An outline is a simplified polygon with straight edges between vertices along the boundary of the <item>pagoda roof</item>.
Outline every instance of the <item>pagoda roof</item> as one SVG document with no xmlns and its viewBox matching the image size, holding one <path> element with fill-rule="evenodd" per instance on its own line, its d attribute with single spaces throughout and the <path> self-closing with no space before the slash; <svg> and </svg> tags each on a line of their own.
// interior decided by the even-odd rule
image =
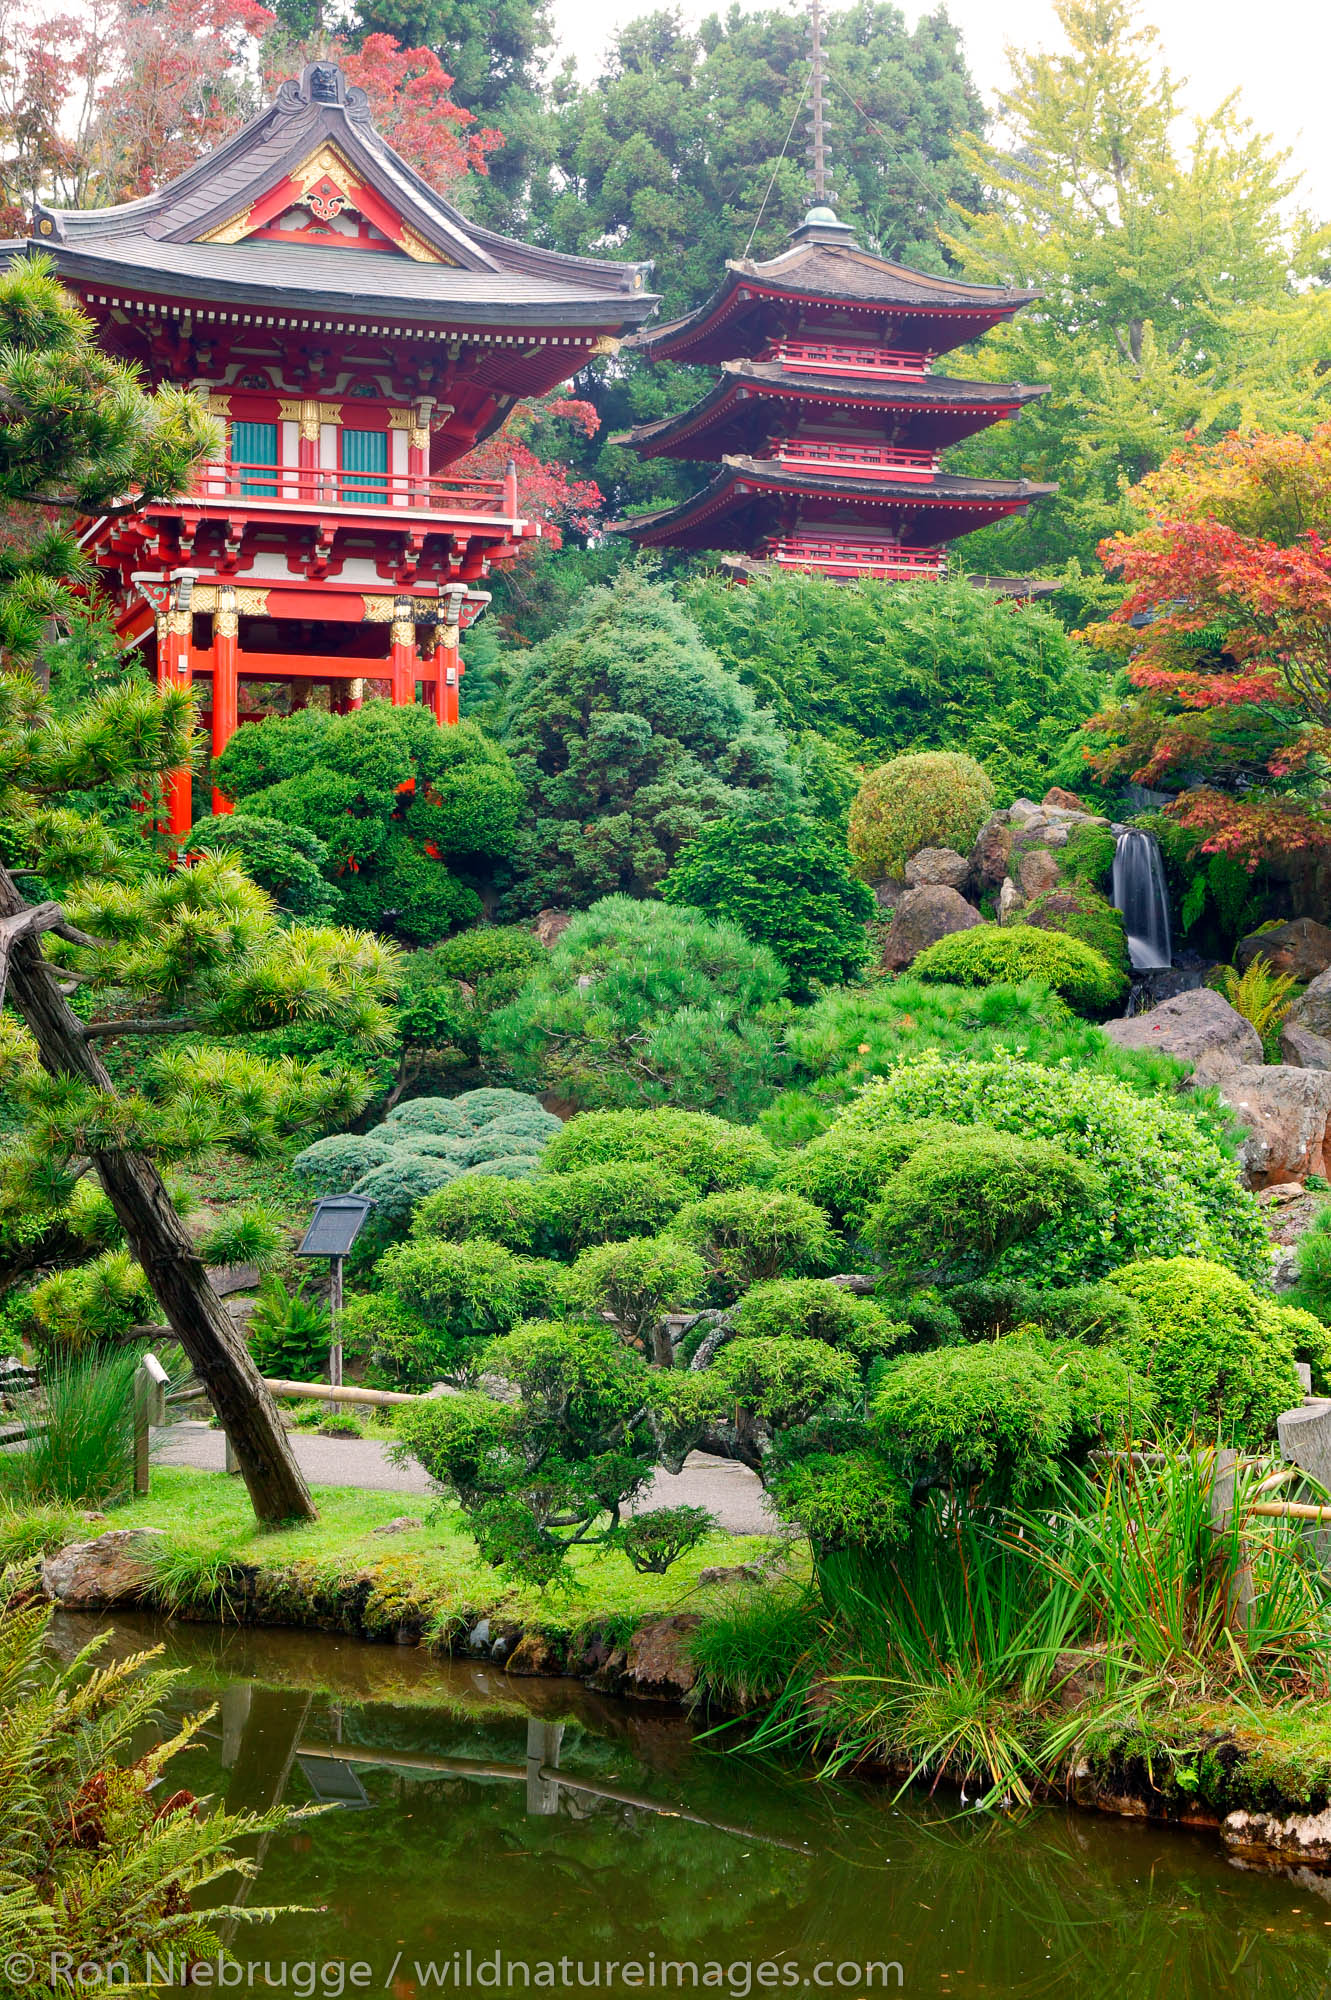
<svg viewBox="0 0 1331 2000">
<path fill-rule="evenodd" d="M 50 253 L 61 276 L 202 298 L 368 311 L 418 318 L 635 326 L 656 303 L 644 287 L 646 265 L 568 255 L 527 245 L 476 225 L 429 185 L 375 129 L 367 97 L 332 62 L 311 64 L 281 85 L 274 101 L 228 140 L 157 192 L 125 204 L 93 210 L 35 209 L 33 245 Z M 327 228 L 324 242 L 256 240 L 256 233 L 292 204 L 306 201 L 312 184 L 331 192 L 334 212 L 344 203 L 374 226 L 374 248 L 342 247 Z"/>
<path fill-rule="evenodd" d="M 857 475 L 833 468 L 802 469 L 759 458 L 725 457 L 720 471 L 710 484 L 679 504 L 610 523 L 609 530 L 648 546 L 747 547 L 755 536 L 750 516 L 755 505 L 818 500 L 851 508 L 931 517 L 934 530 L 925 540 L 942 541 L 1057 493 L 1057 487 L 1020 480 L 987 480 L 937 473 L 925 484 L 909 479 Z M 732 524 L 728 536 L 715 532 L 726 519 Z M 958 524 L 949 529 L 945 516 L 956 515 Z"/>
<path fill-rule="evenodd" d="M 1049 394 L 1049 386 L 972 381 L 944 376 L 890 380 L 804 374 L 780 363 L 744 359 L 723 361 L 719 378 L 702 398 L 685 410 L 637 426 L 612 438 L 610 442 L 631 446 L 643 456 L 711 456 L 708 452 L 688 453 L 686 443 L 724 421 L 748 396 L 861 408 L 877 413 L 895 410 L 924 414 L 939 409 L 961 419 L 973 411 L 977 420 L 973 427 L 959 422 L 955 435 L 962 436 Z"/>
<path fill-rule="evenodd" d="M 716 342 L 728 322 L 758 299 L 788 299 L 818 304 L 869 307 L 882 311 L 957 319 L 962 325 L 956 344 L 1011 314 L 1040 297 L 1037 292 L 975 284 L 924 272 L 882 257 L 842 238 L 849 233 L 836 229 L 835 240 L 822 240 L 816 231 L 773 258 L 761 262 L 748 259 L 727 260 L 724 278 L 709 300 L 689 314 L 633 336 L 632 347 L 649 358 L 695 361 L 717 358 Z"/>
</svg>

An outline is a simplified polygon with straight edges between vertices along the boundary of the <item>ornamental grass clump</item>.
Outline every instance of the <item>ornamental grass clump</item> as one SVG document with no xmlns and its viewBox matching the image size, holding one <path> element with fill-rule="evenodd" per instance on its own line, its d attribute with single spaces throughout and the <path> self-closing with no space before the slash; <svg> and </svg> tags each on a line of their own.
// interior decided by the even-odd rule
<svg viewBox="0 0 1331 2000">
<path fill-rule="evenodd" d="M 912 1120 L 989 1128 L 1057 1146 L 1095 1173 L 1095 1190 L 1078 1212 L 1052 1220 L 1005 1247 L 994 1261 L 992 1275 L 1023 1277 L 1045 1286 L 1094 1280 L 1135 1258 L 1185 1256 L 1209 1258 L 1253 1282 L 1265 1282 L 1270 1264 L 1269 1244 L 1257 1204 L 1211 1127 L 1206 1107 L 1135 1094 L 1120 1081 L 1061 1063 L 1047 1067 L 996 1049 L 976 1060 L 924 1051 L 871 1082 L 829 1129 L 853 1145 Z"/>
<path fill-rule="evenodd" d="M 1083 1015 L 1103 1015 L 1120 1000 L 1127 986 L 1123 975 L 1103 954 L 1070 935 L 1029 925 L 981 925 L 940 939 L 918 954 L 911 968 L 914 977 L 927 983 L 963 986 L 1012 985 L 1028 980 L 1041 981 Z"/>
</svg>

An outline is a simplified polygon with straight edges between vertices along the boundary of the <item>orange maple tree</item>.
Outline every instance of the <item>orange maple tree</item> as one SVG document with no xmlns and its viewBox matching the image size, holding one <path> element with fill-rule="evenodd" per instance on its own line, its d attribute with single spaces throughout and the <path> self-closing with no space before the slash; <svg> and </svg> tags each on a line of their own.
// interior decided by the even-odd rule
<svg viewBox="0 0 1331 2000">
<path fill-rule="evenodd" d="M 1125 664 L 1129 693 L 1087 725 L 1097 743 L 1086 755 L 1096 773 L 1181 792 L 1170 814 L 1202 836 L 1202 851 L 1229 853 L 1250 863 L 1295 848 L 1331 843 L 1331 823 L 1324 810 L 1331 742 L 1331 423 L 1306 438 L 1237 433 L 1210 447 L 1190 443 L 1134 491 L 1147 525 L 1104 542 L 1100 558 L 1129 588 L 1110 618 L 1081 635 Z"/>
</svg>

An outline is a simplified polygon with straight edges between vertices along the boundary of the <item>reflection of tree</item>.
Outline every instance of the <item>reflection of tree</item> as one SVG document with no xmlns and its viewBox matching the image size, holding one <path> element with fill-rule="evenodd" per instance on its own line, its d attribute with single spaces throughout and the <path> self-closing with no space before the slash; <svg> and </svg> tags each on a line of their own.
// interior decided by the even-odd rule
<svg viewBox="0 0 1331 2000">
<path fill-rule="evenodd" d="M 1310 2000 L 1324 1989 L 1323 1906 L 1313 1885 L 1231 1869 L 1211 1836 L 1046 1811 L 1019 1822 L 993 1822 L 921 1802 L 894 1804 L 885 1788 L 815 1785 L 806 1778 L 692 1744 L 678 1719 L 549 1684 L 530 1690 L 544 1713 L 532 1722 L 522 1708 L 523 1686 L 496 1676 L 505 1706 L 474 1715 L 428 1708 L 231 1684 L 211 1740 L 212 1768 L 196 1758 L 188 1782 L 237 1806 L 307 1802 L 296 1746 L 386 1757 L 388 1765 L 355 1766 L 374 1810 L 332 1813 L 272 1838 L 262 1862 L 262 1900 L 317 1908 L 278 1919 L 263 1955 L 353 1956 L 388 1962 L 401 1939 L 418 1956 L 475 1948 L 533 1962 L 552 1957 L 758 1959 L 901 1959 L 910 1985 L 989 1991 L 1010 2000 L 1080 2000 L 1117 1991 L 1150 2000 Z M 552 1792 L 558 1762 L 557 1811 L 530 1811 L 529 1758 L 537 1762 L 537 1796 Z M 324 1662 L 325 1687 L 348 1651 L 353 1685 L 365 1670 L 354 1649 L 341 1647 Z M 413 1759 L 472 1766 L 471 1773 L 410 1768 Z M 760 1835 L 809 1842 L 808 1854 L 764 1844 Z M 172 1651 L 189 1653 L 192 1640 L 172 1636 Z M 683 1807 L 696 1821 L 648 1808 Z"/>
</svg>

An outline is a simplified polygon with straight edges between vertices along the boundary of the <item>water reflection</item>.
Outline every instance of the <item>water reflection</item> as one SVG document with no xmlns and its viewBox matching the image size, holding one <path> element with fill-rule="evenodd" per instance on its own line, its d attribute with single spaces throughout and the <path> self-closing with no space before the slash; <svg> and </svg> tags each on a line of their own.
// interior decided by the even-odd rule
<svg viewBox="0 0 1331 2000">
<path fill-rule="evenodd" d="M 894 1806 L 880 1787 L 825 1787 L 694 1743 L 688 1723 L 665 1709 L 605 1700 L 574 1684 L 513 1680 L 489 1667 L 433 1662 L 416 1653 L 288 1633 L 224 1633 L 131 1621 L 116 1628 L 115 1647 L 128 1653 L 159 1636 L 188 1675 L 181 1711 L 217 1698 L 221 1710 L 180 1780 L 237 1808 L 323 1800 L 336 1808 L 264 1842 L 253 1899 L 316 1906 L 230 1940 L 237 1954 L 369 1961 L 373 1987 L 406 2000 L 429 1989 L 412 1971 L 416 1961 L 552 1960 L 777 1964 L 806 1976 L 813 1965 L 900 1961 L 906 1991 L 1077 1999 L 1121 1992 L 1170 2000 L 1314 2000 L 1331 1989 L 1331 1881 L 1303 1871 L 1255 1872 L 1231 1864 L 1214 1836 L 1050 1811 L 1013 1825 L 958 1814 L 952 1801 Z M 71 1649 L 86 1638 L 87 1621 L 61 1619 L 56 1643 Z"/>
</svg>

